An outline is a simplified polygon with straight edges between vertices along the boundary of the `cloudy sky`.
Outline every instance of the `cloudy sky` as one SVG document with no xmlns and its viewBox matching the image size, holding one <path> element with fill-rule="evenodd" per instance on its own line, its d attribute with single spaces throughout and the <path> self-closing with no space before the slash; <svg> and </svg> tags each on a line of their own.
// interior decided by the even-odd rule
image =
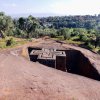
<svg viewBox="0 0 100 100">
<path fill-rule="evenodd" d="M 91 14 L 89 15 L 99 14 L 100 12 L 100 0 L 0 0 L 0 11 L 4 11 L 7 14 L 11 14 L 9 15 L 16 14 L 31 14 L 36 13 L 40 14 L 38 13 L 42 14 L 42 13 L 63 15 L 84 15 Z"/>
</svg>

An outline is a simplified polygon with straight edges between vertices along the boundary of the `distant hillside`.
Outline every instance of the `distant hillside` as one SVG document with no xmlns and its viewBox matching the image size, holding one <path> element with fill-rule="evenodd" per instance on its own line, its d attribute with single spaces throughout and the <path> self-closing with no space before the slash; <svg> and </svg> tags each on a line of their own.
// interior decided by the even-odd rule
<svg viewBox="0 0 100 100">
<path fill-rule="evenodd" d="M 83 16 L 79 15 L 77 16 L 61 16 L 63 17 L 58 16 L 54 17 L 40 18 L 41 23 L 43 23 L 45 25 L 50 25 L 50 27 L 53 27 L 57 29 L 62 28 L 79 28 L 94 29 L 100 29 L 100 15 L 95 16 L 97 15 L 92 16 L 94 15 L 85 15 Z"/>
</svg>

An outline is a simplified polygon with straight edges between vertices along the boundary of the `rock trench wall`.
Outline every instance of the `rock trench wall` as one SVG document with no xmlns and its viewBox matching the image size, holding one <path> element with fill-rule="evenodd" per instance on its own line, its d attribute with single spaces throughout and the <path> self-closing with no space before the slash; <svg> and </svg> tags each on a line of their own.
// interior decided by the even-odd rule
<svg viewBox="0 0 100 100">
<path fill-rule="evenodd" d="M 65 65 L 66 63 L 66 67 L 65 69 L 62 65 L 60 68 L 60 66 L 57 68 L 55 68 L 63 71 L 66 71 L 67 69 L 68 72 L 77 74 L 88 77 L 93 79 L 98 80 L 100 81 L 100 75 L 93 64 L 92 64 L 88 58 L 89 57 L 84 57 L 86 56 L 79 51 L 77 50 L 62 50 L 65 51 L 66 55 L 66 60 Z M 28 50 L 29 55 L 30 54 L 32 50 L 41 50 L 41 48 L 37 48 L 29 47 Z M 30 55 L 29 56 L 31 61 L 32 61 L 38 57 L 34 58 Z M 60 64 L 58 61 L 58 66 Z M 60 51 L 59 49 L 58 51 Z M 61 61 L 60 59 L 59 61 Z M 44 65 L 46 65 L 45 63 Z"/>
<path fill-rule="evenodd" d="M 69 72 L 81 75 L 88 77 L 93 79 L 100 80 L 100 75 L 93 64 L 90 62 L 88 58 L 83 55 L 80 51 L 74 50 L 66 50 L 66 64 L 67 68 L 66 66 L 68 72 Z"/>
</svg>

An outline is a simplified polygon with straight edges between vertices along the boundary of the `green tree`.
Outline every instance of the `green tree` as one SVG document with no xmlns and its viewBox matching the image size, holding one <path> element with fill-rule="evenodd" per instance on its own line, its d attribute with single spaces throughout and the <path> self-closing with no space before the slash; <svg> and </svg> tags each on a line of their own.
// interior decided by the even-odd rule
<svg viewBox="0 0 100 100">
<path fill-rule="evenodd" d="M 62 29 L 61 29 L 57 32 L 58 36 L 63 35 L 64 36 L 64 40 L 69 39 L 70 39 L 71 35 L 71 32 L 72 30 L 68 28 L 64 28 Z"/>
<path fill-rule="evenodd" d="M 100 32 L 97 32 L 96 35 L 95 44 L 95 48 L 98 46 L 100 46 Z"/>
<path fill-rule="evenodd" d="M 6 16 L 2 11 L 0 14 L 0 35 L 1 33 L 3 37 L 7 36 L 8 35 L 12 35 L 13 34 L 12 30 L 13 32 L 14 24 L 12 18 L 10 16 Z"/>
</svg>

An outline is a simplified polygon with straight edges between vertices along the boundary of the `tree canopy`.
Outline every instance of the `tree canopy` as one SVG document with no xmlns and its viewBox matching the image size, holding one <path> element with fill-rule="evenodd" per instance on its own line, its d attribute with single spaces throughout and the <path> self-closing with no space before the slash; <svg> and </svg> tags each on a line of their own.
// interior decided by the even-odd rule
<svg viewBox="0 0 100 100">
<path fill-rule="evenodd" d="M 100 15 L 96 15 L 92 16 L 88 15 L 82 16 L 66 16 L 58 17 L 60 16 L 52 17 L 48 17 L 36 18 L 31 15 L 25 18 L 24 17 L 16 18 L 14 19 L 9 16 L 5 15 L 5 13 L 1 12 L 0 13 L 0 37 L 12 36 L 16 37 L 25 38 L 36 38 L 44 36 L 49 36 L 53 38 L 60 37 L 58 36 L 64 37 L 61 39 L 67 40 L 80 41 L 85 43 L 83 44 L 90 45 L 90 44 L 96 46 L 94 47 L 100 46 Z"/>
</svg>

